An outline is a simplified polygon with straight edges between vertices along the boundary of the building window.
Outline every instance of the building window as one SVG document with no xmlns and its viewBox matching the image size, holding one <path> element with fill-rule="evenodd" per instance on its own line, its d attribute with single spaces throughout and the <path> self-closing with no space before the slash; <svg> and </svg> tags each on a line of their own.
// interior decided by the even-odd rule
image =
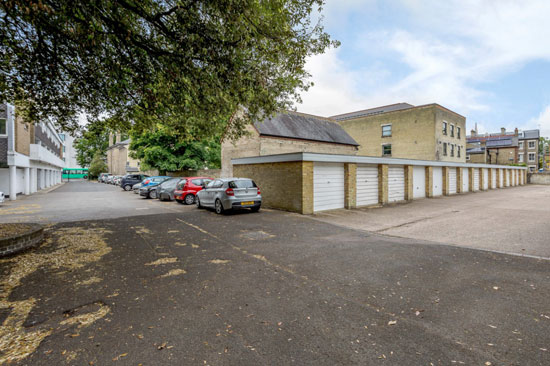
<svg viewBox="0 0 550 366">
<path fill-rule="evenodd" d="M 522 150 L 524 149 L 524 143 L 525 142 L 521 141 L 519 143 L 519 149 Z"/>
<path fill-rule="evenodd" d="M 453 137 L 454 137 L 454 125 L 451 124 L 450 127 L 450 136 Z"/>
<path fill-rule="evenodd" d="M 391 137 L 392 133 L 392 125 L 390 124 L 388 125 L 382 125 L 382 137 Z"/>
<path fill-rule="evenodd" d="M 446 156 L 447 156 L 447 143 L 443 143 L 443 155 Z"/>
<path fill-rule="evenodd" d="M 537 154 L 533 153 L 529 153 L 528 160 L 529 158 L 529 162 L 534 162 L 535 160 L 535 155 Z"/>
<path fill-rule="evenodd" d="M 442 128 L 443 135 L 447 135 L 447 122 L 444 121 L 443 124 L 443 130 Z"/>
<path fill-rule="evenodd" d="M 534 149 L 535 147 L 536 141 L 529 141 L 528 144 L 528 148 L 530 149 Z"/>
<path fill-rule="evenodd" d="M 391 144 L 386 144 L 382 145 L 382 155 L 385 156 L 391 156 L 392 151 L 391 150 Z"/>
<path fill-rule="evenodd" d="M 7 135 L 7 124 L 6 119 L 0 119 L 0 135 Z"/>
<path fill-rule="evenodd" d="M 457 146 L 457 157 L 460 157 L 461 155 L 461 146 Z M 458 129 L 457 132 L 458 134 Z"/>
<path fill-rule="evenodd" d="M 454 157 L 454 146 L 455 146 L 454 144 L 450 144 L 450 156 L 453 157 Z"/>
<path fill-rule="evenodd" d="M 467 155 L 466 157 L 466 161 L 469 161 L 470 159 L 470 155 Z"/>
<path fill-rule="evenodd" d="M 519 159 L 518 161 L 519 163 L 523 163 L 524 161 L 524 155 L 522 154 L 519 155 Z"/>
<path fill-rule="evenodd" d="M 457 126 L 457 138 L 460 139 L 461 137 L 461 128 Z"/>
</svg>

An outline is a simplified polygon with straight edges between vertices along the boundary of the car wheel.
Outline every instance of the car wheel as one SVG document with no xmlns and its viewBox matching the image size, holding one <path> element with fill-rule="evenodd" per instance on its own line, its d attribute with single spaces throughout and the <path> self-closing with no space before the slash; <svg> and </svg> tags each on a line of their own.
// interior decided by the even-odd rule
<svg viewBox="0 0 550 366">
<path fill-rule="evenodd" d="M 149 193 L 149 198 L 154 199 L 158 198 L 157 197 L 157 194 L 156 190 L 151 190 Z"/>
<path fill-rule="evenodd" d="M 195 200 L 197 208 L 200 209 L 204 207 L 201 205 L 199 197 L 196 197 L 196 200 Z"/>
<path fill-rule="evenodd" d="M 131 185 L 128 184 L 123 187 L 125 191 L 130 191 L 132 189 Z"/>
<path fill-rule="evenodd" d="M 255 207 L 251 208 L 251 211 L 254 212 L 258 212 L 260 210 L 260 206 Z"/>
<path fill-rule="evenodd" d="M 193 194 L 189 194 L 185 196 L 184 200 L 186 205 L 192 205 L 195 201 L 195 196 Z"/>
<path fill-rule="evenodd" d="M 215 212 L 218 214 L 223 214 L 224 210 L 223 206 L 220 200 L 218 198 L 215 202 Z"/>
</svg>

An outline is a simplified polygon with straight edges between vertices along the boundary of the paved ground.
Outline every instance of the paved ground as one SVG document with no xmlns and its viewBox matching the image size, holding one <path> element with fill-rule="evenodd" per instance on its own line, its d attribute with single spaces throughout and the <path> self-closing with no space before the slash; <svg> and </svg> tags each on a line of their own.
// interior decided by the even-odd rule
<svg viewBox="0 0 550 366">
<path fill-rule="evenodd" d="M 15 365 L 139 365 L 378 365 L 550 365 L 550 267 L 548 261 L 468 249 L 358 231 L 291 214 L 267 211 L 219 216 L 210 211 L 187 208 L 180 212 L 63 223 L 49 228 L 47 244 L 35 251 L 0 261 L 1 284 L 0 301 L 0 364 L 10 356 Z M 119 196 L 135 195 L 118 191 Z"/>
<path fill-rule="evenodd" d="M 86 181 L 72 181 L 56 188 L 48 193 L 42 192 L 29 196 L 18 196 L 16 201 L 6 201 L 0 208 L 0 222 L 36 222 L 51 223 L 103 218 L 114 218 L 139 215 L 174 212 L 182 212 L 195 207 L 154 200 L 146 199 L 130 192 L 125 192 L 118 186 Z"/>
<path fill-rule="evenodd" d="M 418 200 L 413 202 L 380 208 L 367 208 L 356 210 L 341 210 L 318 214 L 312 217 L 319 220 L 346 227 L 400 237 L 412 238 L 468 247 L 550 258 L 550 186 L 536 185 L 529 185 L 477 193 Z"/>
</svg>

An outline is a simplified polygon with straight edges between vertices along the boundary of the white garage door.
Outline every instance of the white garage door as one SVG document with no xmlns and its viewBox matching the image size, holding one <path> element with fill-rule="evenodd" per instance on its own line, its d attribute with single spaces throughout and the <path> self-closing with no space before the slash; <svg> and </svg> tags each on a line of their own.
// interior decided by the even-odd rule
<svg viewBox="0 0 550 366">
<path fill-rule="evenodd" d="M 504 172 L 505 178 L 505 185 L 506 187 L 510 186 L 510 174 L 509 170 L 505 170 L 505 174 Z"/>
<path fill-rule="evenodd" d="M 405 197 L 405 191 L 404 166 L 389 166 L 388 171 L 388 202 L 404 201 Z"/>
<path fill-rule="evenodd" d="M 456 194 L 457 192 L 457 172 L 456 168 L 449 168 L 449 178 L 448 176 L 449 182 L 449 194 Z"/>
<path fill-rule="evenodd" d="M 523 181 L 524 177 L 523 171 L 519 171 L 521 172 L 518 172 L 519 176 L 519 182 L 522 186 L 524 183 Z"/>
<path fill-rule="evenodd" d="M 420 198 L 424 198 L 426 189 L 426 170 L 424 166 L 413 166 L 413 199 Z"/>
<path fill-rule="evenodd" d="M 503 170 L 501 169 L 499 169 L 499 179 L 500 183 L 499 188 L 503 186 L 504 186 L 504 182 L 503 178 L 504 180 Z"/>
<path fill-rule="evenodd" d="M 497 184 L 496 179 L 496 169 L 491 169 L 492 181 L 492 187 L 490 188 L 495 189 L 497 187 L 496 182 Z"/>
<path fill-rule="evenodd" d="M 488 169 L 482 169 L 483 173 L 483 189 L 486 190 L 489 188 L 489 174 Z"/>
<path fill-rule="evenodd" d="M 344 207 L 344 168 L 343 164 L 323 163 L 314 163 L 314 188 L 313 192 L 314 196 L 314 211 L 318 211 L 342 208 Z"/>
<path fill-rule="evenodd" d="M 463 178 L 462 185 L 462 192 L 468 192 L 469 190 L 469 169 L 467 168 L 462 168 L 462 174 Z"/>
<path fill-rule="evenodd" d="M 442 187 L 443 185 L 442 171 L 442 167 L 433 167 L 433 196 L 441 196 L 443 193 Z"/>
<path fill-rule="evenodd" d="M 357 165 L 356 180 L 356 205 L 359 206 L 372 205 L 378 203 L 378 165 Z"/>
<path fill-rule="evenodd" d="M 474 168 L 473 171 L 473 191 L 478 191 L 480 187 L 479 184 L 480 183 L 479 170 L 478 168 Z"/>
</svg>

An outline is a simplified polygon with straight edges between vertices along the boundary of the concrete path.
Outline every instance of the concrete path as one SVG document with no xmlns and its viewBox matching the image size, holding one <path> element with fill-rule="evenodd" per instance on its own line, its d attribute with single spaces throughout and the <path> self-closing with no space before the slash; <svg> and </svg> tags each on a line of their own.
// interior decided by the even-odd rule
<svg viewBox="0 0 550 366">
<path fill-rule="evenodd" d="M 425 240 L 454 245 L 525 255 L 540 256 L 550 258 L 550 186 L 536 185 L 528 185 L 484 192 L 417 200 L 404 204 L 398 204 L 380 208 L 366 208 L 354 210 L 339 210 L 316 214 L 311 218 L 345 227 L 387 235 Z"/>
</svg>

